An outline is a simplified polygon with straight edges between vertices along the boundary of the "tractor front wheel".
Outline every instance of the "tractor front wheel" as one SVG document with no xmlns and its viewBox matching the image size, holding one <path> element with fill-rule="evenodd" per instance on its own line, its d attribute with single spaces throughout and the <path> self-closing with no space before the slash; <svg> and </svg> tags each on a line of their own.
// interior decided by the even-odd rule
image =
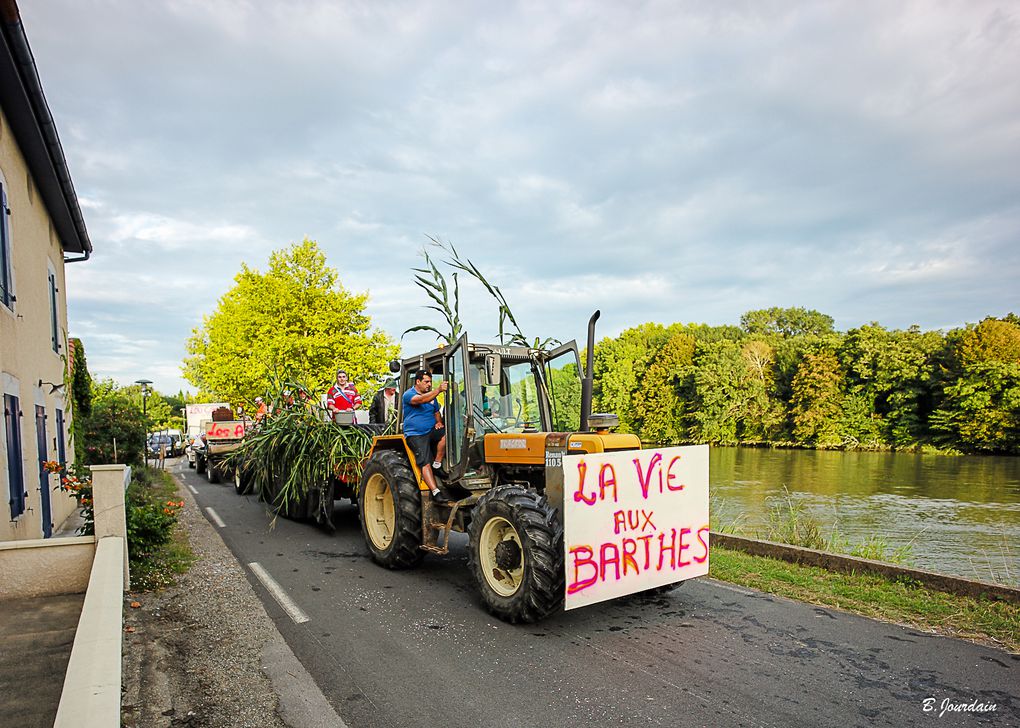
<svg viewBox="0 0 1020 728">
<path fill-rule="evenodd" d="M 492 489 L 479 500 L 472 517 L 469 529 L 469 567 L 479 587 L 484 604 L 491 613 L 505 621 L 514 623 L 539 621 L 561 606 L 564 592 L 563 531 L 556 518 L 555 512 L 544 497 L 520 485 L 510 484 Z"/>
<path fill-rule="evenodd" d="M 358 506 L 364 538 L 373 560 L 385 568 L 398 569 L 414 567 L 420 563 L 425 553 L 420 548 L 422 543 L 421 498 L 419 487 L 406 458 L 396 452 L 384 450 L 374 453 L 364 468 L 358 491 Z"/>
</svg>

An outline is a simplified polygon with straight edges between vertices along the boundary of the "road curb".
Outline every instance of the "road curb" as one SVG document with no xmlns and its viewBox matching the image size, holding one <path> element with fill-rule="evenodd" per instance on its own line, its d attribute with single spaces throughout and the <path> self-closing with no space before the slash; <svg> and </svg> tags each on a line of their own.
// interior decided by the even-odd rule
<svg viewBox="0 0 1020 728">
<path fill-rule="evenodd" d="M 1016 604 L 1020 602 L 1020 589 L 905 567 L 878 561 L 847 556 L 711 531 L 710 538 L 712 545 L 744 552 L 752 555 L 772 558 L 799 564 L 818 567 L 837 572 L 874 574 L 893 579 L 909 579 L 932 589 L 963 596 L 998 600 Z"/>
</svg>

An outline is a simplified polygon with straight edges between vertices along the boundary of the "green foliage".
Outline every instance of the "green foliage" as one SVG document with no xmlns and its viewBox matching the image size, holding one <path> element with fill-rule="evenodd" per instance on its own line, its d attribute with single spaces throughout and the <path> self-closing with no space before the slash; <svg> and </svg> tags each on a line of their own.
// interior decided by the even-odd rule
<svg viewBox="0 0 1020 728">
<path fill-rule="evenodd" d="M 687 333 L 677 333 L 654 355 L 642 379 L 643 386 L 635 393 L 633 401 L 636 422 L 644 439 L 658 443 L 676 443 L 684 439 L 682 421 L 678 415 L 683 409 L 684 404 L 680 397 L 681 380 L 692 364 L 695 347 L 695 339 Z"/>
<path fill-rule="evenodd" d="M 808 310 L 800 307 L 792 308 L 773 307 L 766 309 L 750 311 L 741 316 L 741 326 L 748 335 L 773 335 L 788 337 L 821 336 L 833 332 L 834 318 L 814 310 Z"/>
<path fill-rule="evenodd" d="M 331 487 L 333 477 L 339 477 L 355 487 L 360 479 L 362 464 L 372 445 L 372 436 L 360 428 L 338 425 L 326 419 L 324 410 L 314 404 L 303 406 L 283 406 L 282 398 L 277 398 L 273 414 L 265 419 L 259 428 L 246 436 L 241 447 L 229 455 L 227 467 L 244 469 L 248 476 L 254 478 L 258 491 L 277 493 L 275 507 L 282 508 L 303 498 L 311 488 Z"/>
<path fill-rule="evenodd" d="M 91 414 L 92 400 L 92 380 L 88 370 L 84 346 L 81 340 L 76 338 L 70 338 L 69 343 L 71 365 L 69 374 L 71 399 L 72 403 L 71 434 L 74 443 L 75 459 L 80 462 L 85 460 L 85 442 L 83 425 L 86 418 Z"/>
<path fill-rule="evenodd" d="M 141 468 L 132 469 L 132 480 L 126 493 L 126 509 L 125 514 L 132 587 L 136 589 L 149 589 L 166 585 L 171 582 L 173 573 L 183 571 L 191 561 L 191 553 L 187 546 L 175 547 L 174 542 L 180 510 L 184 505 L 184 501 L 178 499 L 174 482 L 168 473 Z"/>
<path fill-rule="evenodd" d="M 595 409 L 618 414 L 621 431 L 632 432 L 649 442 L 781 443 L 823 447 L 930 450 L 936 446 L 966 452 L 1020 453 L 1020 318 L 1012 314 L 953 331 L 889 330 L 874 322 L 840 334 L 832 329 L 832 319 L 815 311 L 776 308 L 750 312 L 742 317 L 742 327 L 644 323 L 598 343 L 594 351 Z"/>
<path fill-rule="evenodd" d="M 143 461 L 147 425 L 143 417 L 140 396 L 117 386 L 111 379 L 93 381 L 91 413 L 82 422 L 82 431 L 84 455 L 82 461 L 83 465 L 121 463 L 140 465 Z"/>
<path fill-rule="evenodd" d="M 364 382 L 387 367 L 387 361 L 397 356 L 398 348 L 385 333 L 371 328 L 371 320 L 364 312 L 368 294 L 351 294 L 341 286 L 336 269 L 327 266 L 325 256 L 314 241 L 307 240 L 272 254 L 266 274 L 243 265 L 232 288 L 219 300 L 216 310 L 204 319 L 187 343 L 188 356 L 183 365 L 184 376 L 204 394 L 235 403 L 250 404 L 254 397 L 271 390 L 274 378 L 304 381 L 313 392 L 328 389 L 339 367 L 349 371 L 352 380 Z"/>
<path fill-rule="evenodd" d="M 437 339 L 452 346 L 463 332 L 459 314 L 459 292 L 458 271 L 466 273 L 479 282 L 497 302 L 499 343 L 541 349 L 547 349 L 561 342 L 553 338 L 536 338 L 532 343 L 522 332 L 504 295 L 499 287 L 489 282 L 470 259 L 462 258 L 453 244 L 428 235 L 431 246 L 440 248 L 448 257 L 442 262 L 456 270 L 452 273 L 453 283 L 453 299 L 451 304 L 448 284 L 426 248 L 421 251 L 427 267 L 411 269 L 416 273 L 415 281 L 433 303 L 425 307 L 438 312 L 445 318 L 447 333 L 429 325 L 418 325 L 405 330 L 404 334 L 419 331 L 429 331 L 437 334 Z M 507 331 L 507 323 L 513 326 L 513 331 Z"/>
<path fill-rule="evenodd" d="M 766 527 L 758 533 L 758 537 L 770 541 L 823 551 L 827 545 L 827 539 L 823 536 L 821 526 L 817 520 L 808 513 L 803 500 L 795 498 L 784 485 L 783 495 L 767 498 L 766 503 L 768 509 Z"/>
<path fill-rule="evenodd" d="M 823 446 L 832 446 L 840 443 L 839 422 L 842 408 L 844 377 L 834 352 L 823 350 L 805 354 L 792 381 L 791 409 L 794 423 L 794 435 L 799 442 Z"/>
</svg>

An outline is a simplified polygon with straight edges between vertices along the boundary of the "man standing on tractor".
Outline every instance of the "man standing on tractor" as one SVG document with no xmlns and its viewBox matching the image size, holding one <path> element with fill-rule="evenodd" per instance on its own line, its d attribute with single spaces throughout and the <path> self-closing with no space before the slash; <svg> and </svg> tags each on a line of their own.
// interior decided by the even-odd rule
<svg viewBox="0 0 1020 728">
<path fill-rule="evenodd" d="M 403 433 L 434 501 L 442 503 L 449 500 L 437 487 L 434 470 L 440 471 L 446 445 L 445 432 L 439 405 L 435 400 L 443 392 L 447 391 L 448 383 L 442 380 L 436 389 L 432 390 L 432 376 L 428 370 L 420 369 L 415 373 L 415 383 L 402 395 L 403 415 Z"/>
<path fill-rule="evenodd" d="M 347 372 L 341 369 L 337 373 L 335 382 L 328 392 L 326 406 L 331 415 L 337 412 L 354 410 L 362 405 L 362 399 L 356 387 L 349 382 Z"/>
</svg>

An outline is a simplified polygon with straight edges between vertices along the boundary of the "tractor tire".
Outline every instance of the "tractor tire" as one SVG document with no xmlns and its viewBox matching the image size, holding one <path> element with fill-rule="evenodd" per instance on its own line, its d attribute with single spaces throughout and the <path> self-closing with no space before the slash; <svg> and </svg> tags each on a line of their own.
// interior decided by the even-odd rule
<svg viewBox="0 0 1020 728">
<path fill-rule="evenodd" d="M 252 488 L 252 480 L 250 476 L 244 473 L 243 469 L 239 467 L 234 470 L 234 484 L 235 492 L 239 495 L 245 495 L 251 492 Z"/>
<path fill-rule="evenodd" d="M 358 509 L 361 516 L 362 532 L 372 558 L 377 564 L 390 569 L 404 569 L 416 566 L 423 560 L 422 541 L 422 502 L 418 484 L 405 457 L 397 452 L 384 450 L 374 453 L 364 468 L 358 492 Z"/>
<path fill-rule="evenodd" d="M 200 475 L 206 473 L 207 464 L 206 460 L 203 456 L 203 458 L 196 458 L 196 472 Z"/>
<path fill-rule="evenodd" d="M 206 467 L 206 473 L 207 481 L 211 484 L 217 484 L 221 482 L 221 475 L 219 466 L 211 462 L 207 462 Z"/>
<path fill-rule="evenodd" d="M 188 468 L 191 469 L 195 469 L 196 467 L 196 462 L 189 459 L 188 464 Z"/>
<path fill-rule="evenodd" d="M 469 528 L 468 566 L 477 583 L 484 603 L 490 613 L 509 623 L 529 623 L 539 621 L 562 606 L 564 594 L 563 530 L 546 498 L 520 485 L 510 484 L 496 487 L 481 497 L 474 510 Z"/>
</svg>

